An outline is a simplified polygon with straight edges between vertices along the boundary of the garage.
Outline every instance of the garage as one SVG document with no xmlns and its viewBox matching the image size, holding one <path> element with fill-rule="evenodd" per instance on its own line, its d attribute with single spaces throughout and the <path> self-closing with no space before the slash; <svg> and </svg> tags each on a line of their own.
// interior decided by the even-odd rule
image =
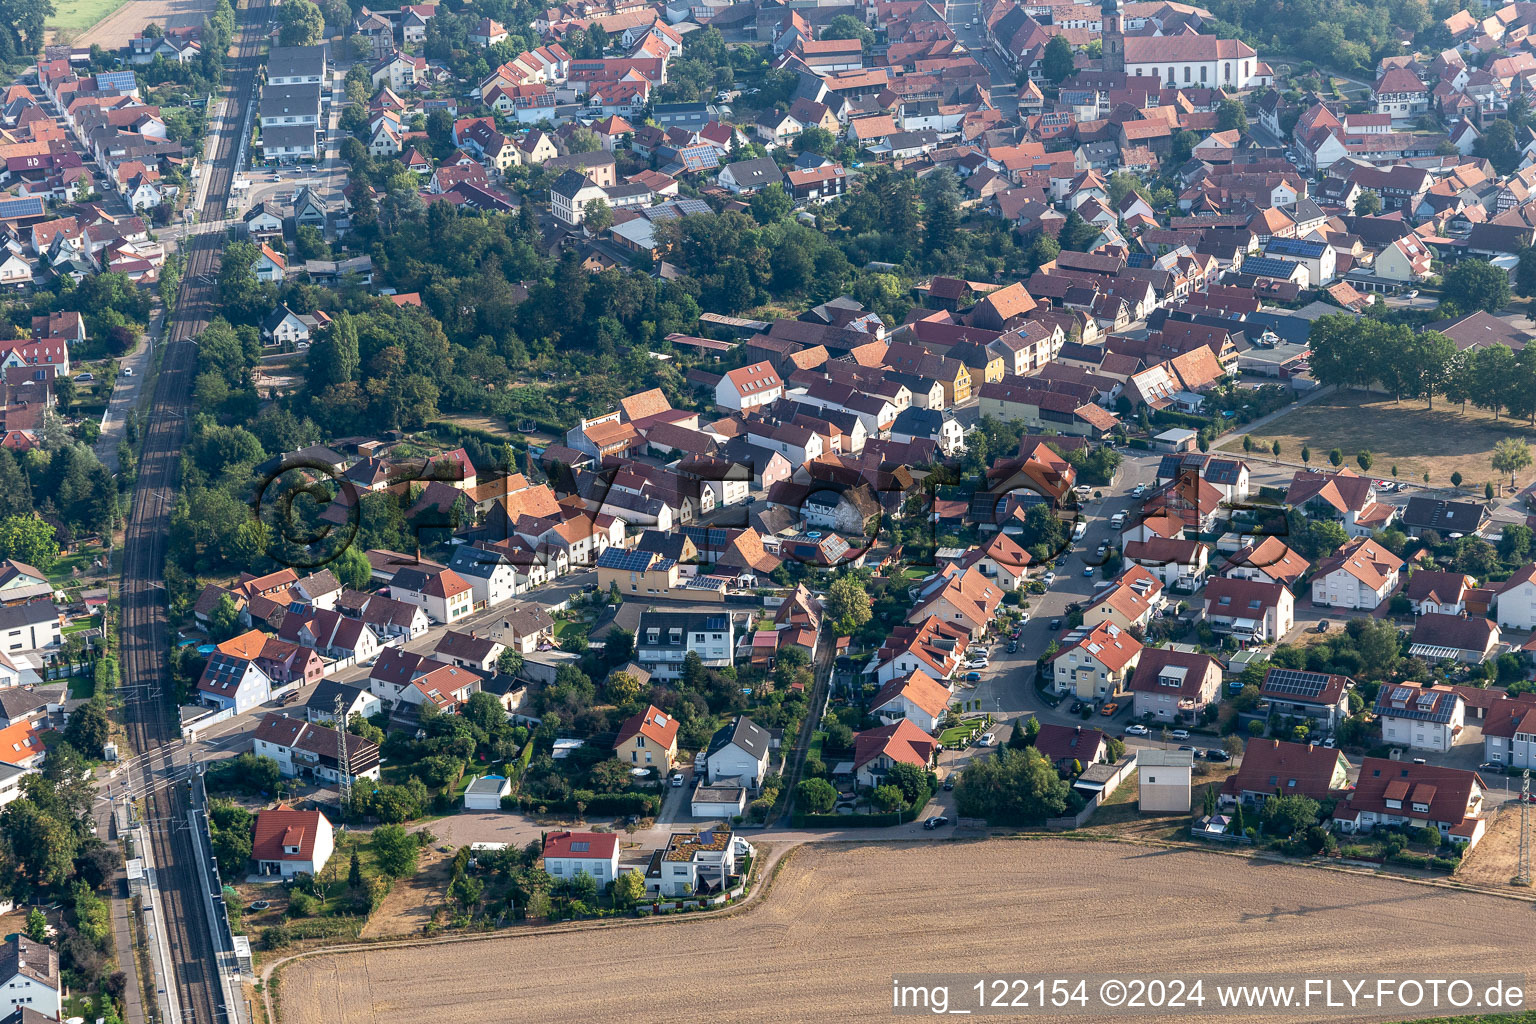
<svg viewBox="0 0 1536 1024">
<path fill-rule="evenodd" d="M 466 789 L 463 800 L 464 810 L 475 811 L 501 811 L 501 798 L 510 794 L 511 788 L 510 781 L 505 777 L 494 774 L 475 779 Z"/>
</svg>

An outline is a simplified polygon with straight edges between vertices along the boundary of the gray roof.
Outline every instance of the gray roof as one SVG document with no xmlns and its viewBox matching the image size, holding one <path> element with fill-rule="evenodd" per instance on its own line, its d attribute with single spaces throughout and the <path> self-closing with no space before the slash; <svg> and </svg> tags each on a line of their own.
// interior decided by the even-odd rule
<svg viewBox="0 0 1536 1024">
<path fill-rule="evenodd" d="M 1162 750 L 1153 748 L 1139 750 L 1136 755 L 1138 767 L 1193 767 L 1193 751 L 1183 750 Z"/>
<path fill-rule="evenodd" d="M 326 62 L 326 47 L 322 45 L 311 46 L 273 46 L 269 51 L 266 64 L 267 78 L 304 77 L 324 74 Z"/>
<path fill-rule="evenodd" d="M 575 170 L 565 170 L 551 185 L 550 190 L 553 195 L 557 195 L 567 199 L 573 198 L 585 187 L 595 187 L 587 176 Z"/>
<path fill-rule="evenodd" d="M 733 180 L 742 188 L 759 188 L 775 182 L 783 182 L 783 175 L 775 161 L 770 158 L 764 157 L 730 163 L 725 169 L 729 171 Z"/>
<path fill-rule="evenodd" d="M 57 609 L 51 600 L 34 600 L 15 605 L 0 606 L 0 629 L 11 629 L 31 625 L 37 625 L 58 617 Z"/>
<path fill-rule="evenodd" d="M 261 117 L 279 117 L 287 115 L 310 114 L 318 116 L 321 102 L 320 86 L 317 82 L 287 85 L 267 86 L 262 89 L 259 113 Z"/>
<path fill-rule="evenodd" d="M 38 981 L 56 989 L 60 986 L 58 953 L 47 945 L 35 942 L 19 934 L 14 936 L 0 948 L 0 980 L 10 981 L 19 974 Z"/>
<path fill-rule="evenodd" d="M 739 716 L 735 721 L 719 729 L 711 739 L 707 752 L 711 756 L 729 745 L 733 745 L 744 751 L 760 762 L 766 757 L 770 747 L 770 738 L 769 733 L 746 716 Z"/>
<path fill-rule="evenodd" d="M 274 125 L 262 129 L 261 143 L 264 149 L 285 150 L 312 148 L 317 145 L 316 125 Z"/>
</svg>

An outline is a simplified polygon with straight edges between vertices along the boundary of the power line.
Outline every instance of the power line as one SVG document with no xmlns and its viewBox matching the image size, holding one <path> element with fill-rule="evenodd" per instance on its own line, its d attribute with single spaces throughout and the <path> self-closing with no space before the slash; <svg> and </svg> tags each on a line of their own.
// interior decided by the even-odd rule
<svg viewBox="0 0 1536 1024">
<path fill-rule="evenodd" d="M 1520 804 L 1520 835 L 1516 876 L 1512 880 L 1512 885 L 1530 887 L 1532 883 L 1530 859 L 1530 791 L 1531 773 L 1529 767 L 1523 771 Z"/>
</svg>

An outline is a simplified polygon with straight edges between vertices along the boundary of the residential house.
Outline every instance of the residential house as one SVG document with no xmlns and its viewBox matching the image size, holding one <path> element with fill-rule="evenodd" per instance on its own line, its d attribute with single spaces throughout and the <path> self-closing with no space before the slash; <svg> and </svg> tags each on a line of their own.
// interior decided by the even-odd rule
<svg viewBox="0 0 1536 1024">
<path fill-rule="evenodd" d="M 1333 556 L 1320 563 L 1311 583 L 1311 597 L 1314 605 L 1370 611 L 1381 604 L 1397 588 L 1400 570 L 1405 566 L 1403 560 L 1369 537 L 1357 537 L 1346 544 Z"/>
<path fill-rule="evenodd" d="M 1314 731 L 1332 733 L 1349 715 L 1348 692 L 1354 681 L 1341 675 L 1292 669 L 1269 668 L 1259 691 L 1261 700 L 1267 700 L 1272 713 L 1284 718 L 1307 719 L 1313 723 Z"/>
<path fill-rule="evenodd" d="M 1134 695 L 1134 715 L 1138 718 L 1185 725 L 1201 722 L 1207 707 L 1213 707 L 1220 695 L 1224 672 L 1220 663 L 1209 655 L 1166 648 L 1143 648 L 1128 687 Z"/>
<path fill-rule="evenodd" d="M 911 721 L 903 720 L 894 724 L 877 727 L 856 734 L 853 768 L 859 786 L 872 789 L 881 785 L 890 769 L 897 764 L 908 764 L 926 771 L 937 753 L 938 741 Z"/>
<path fill-rule="evenodd" d="M 334 852 L 334 837 L 332 825 L 322 812 L 317 810 L 299 810 L 281 805 L 258 811 L 254 827 L 251 858 L 259 875 L 275 875 L 287 879 L 302 874 L 317 878 Z"/>
<path fill-rule="evenodd" d="M 1471 617 L 1431 613 L 1419 617 L 1415 625 L 1409 650 L 1410 655 L 1432 661 L 1451 660 L 1480 665 L 1495 653 L 1501 642 L 1499 627 L 1492 621 L 1479 615 Z"/>
<path fill-rule="evenodd" d="M 627 719 L 620 728 L 614 747 L 616 757 L 631 764 L 654 766 L 661 775 L 669 770 L 676 759 L 679 722 L 653 706 L 648 706 L 645 710 Z"/>
<path fill-rule="evenodd" d="M 474 592 L 470 584 L 451 569 L 443 568 L 436 569 L 408 567 L 395 572 L 388 585 L 389 596 L 396 600 L 421 607 L 435 623 L 449 624 L 471 613 L 474 605 Z"/>
<path fill-rule="evenodd" d="M 1362 763 L 1355 787 L 1333 813 L 1334 826 L 1344 833 L 1368 832 L 1379 826 L 1403 826 L 1436 828 L 1444 838 L 1470 851 L 1485 832 L 1483 782 L 1476 772 L 1447 767 L 1368 757 Z"/>
<path fill-rule="evenodd" d="M 1133 635 L 1110 622 L 1102 622 L 1097 627 L 1079 629 L 1066 637 L 1061 650 L 1051 659 L 1053 684 L 1056 693 L 1073 694 L 1080 700 L 1108 700 L 1124 690 L 1142 652 L 1142 645 Z"/>
<path fill-rule="evenodd" d="M 1482 725 L 1485 760 L 1516 769 L 1536 768 L 1536 694 L 1523 693 L 1514 698 L 1501 697 L 1493 701 L 1487 709 Z"/>
<path fill-rule="evenodd" d="M 1439 752 L 1449 751 L 1463 730 L 1465 718 L 1465 703 L 1452 687 L 1445 685 L 1425 685 L 1421 683 L 1386 683 L 1381 684 L 1374 710 L 1380 722 L 1383 740 L 1388 744 Z"/>
<path fill-rule="evenodd" d="M 337 784 L 344 775 L 351 784 L 364 779 L 379 781 L 381 760 L 379 746 L 367 738 L 311 722 L 303 718 L 289 718 L 275 711 L 262 715 L 253 736 L 253 753 L 276 760 L 283 777 L 312 779 L 317 782 Z M 346 761 L 343 767 L 341 750 L 345 741 Z"/>
<path fill-rule="evenodd" d="M 711 739 L 706 752 L 706 775 L 709 785 L 725 781 L 733 781 L 744 789 L 756 791 L 767 773 L 772 743 L 769 733 L 746 716 L 738 716 L 735 720 L 720 728 Z"/>
<path fill-rule="evenodd" d="M 646 873 L 647 891 L 659 896 L 686 897 L 722 891 L 736 874 L 742 861 L 756 852 L 743 837 L 736 835 L 728 828 L 721 827 L 694 834 L 672 834 L 665 849 L 654 851 Z"/>
<path fill-rule="evenodd" d="M 18 1010 L 32 1010 L 50 1020 L 61 1020 L 64 999 L 68 992 L 61 979 L 59 953 L 48 944 L 34 941 L 17 931 L 0 948 L 0 1012 L 8 1016 Z"/>
<path fill-rule="evenodd" d="M 634 638 L 634 659 L 657 680 L 674 680 L 682 677 L 685 660 L 690 653 L 698 655 L 705 667 L 722 668 L 732 665 L 735 646 L 734 624 L 730 615 L 722 611 L 699 612 L 646 609 L 640 616 Z"/>
<path fill-rule="evenodd" d="M 1208 583 L 1204 596 L 1204 617 L 1214 631 L 1232 636 L 1240 641 L 1275 642 L 1282 638 L 1294 625 L 1294 598 L 1287 588 L 1278 584 L 1216 577 Z"/>
<path fill-rule="evenodd" d="M 579 874 L 585 874 L 595 882 L 600 892 L 619 877 L 619 855 L 618 838 L 615 833 L 578 832 L 560 830 L 544 834 L 540 864 L 546 872 L 561 883 L 571 881 Z"/>
<path fill-rule="evenodd" d="M 1271 796 L 1303 796 L 1320 802 L 1347 788 L 1349 762 L 1336 748 L 1254 737 L 1247 742 L 1239 769 L 1226 780 L 1219 794 L 1223 803 L 1243 802 L 1255 807 L 1260 806 Z"/>
<path fill-rule="evenodd" d="M 926 732 L 936 735 L 949 707 L 950 689 L 924 671 L 916 670 L 904 676 L 893 679 L 881 687 L 869 704 L 869 713 L 889 726 L 901 720 L 909 720 Z"/>
<path fill-rule="evenodd" d="M 1041 726 L 1033 744 L 1036 750 L 1060 770 L 1080 774 L 1082 769 L 1094 764 L 1108 761 L 1108 738 L 1100 729 L 1047 723 Z"/>
</svg>

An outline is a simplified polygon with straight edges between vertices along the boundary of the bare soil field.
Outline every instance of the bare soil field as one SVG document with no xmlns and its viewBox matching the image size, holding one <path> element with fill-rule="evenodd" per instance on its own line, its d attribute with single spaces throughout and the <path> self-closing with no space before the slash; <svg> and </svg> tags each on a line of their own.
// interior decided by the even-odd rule
<svg viewBox="0 0 1536 1024">
<path fill-rule="evenodd" d="M 1531 904 L 1368 876 L 1257 862 L 1223 855 L 1109 843 L 995 840 L 948 844 L 810 844 L 795 850 L 762 903 L 732 916 L 680 918 L 575 931 L 527 932 L 437 948 L 380 949 L 324 955 L 287 964 L 278 977 L 281 1024 L 479 1024 L 484 1021 L 608 1022 L 618 1019 L 729 1022 L 870 1021 L 890 1019 L 893 974 L 987 972 L 1039 977 L 1087 972 L 1166 978 L 1199 974 L 1236 982 L 1246 974 L 1434 976 L 1452 970 L 1525 974 L 1536 955 Z M 1384 1019 L 1358 1014 L 1350 1019 L 1313 1008 L 1307 1020 Z M 1166 1011 L 1116 1020 L 1198 1019 Z"/>
<path fill-rule="evenodd" d="M 170 28 L 187 27 L 200 24 L 205 15 L 213 10 L 215 0 L 129 0 L 107 16 L 84 29 L 71 42 L 80 46 L 99 45 L 110 51 L 123 47 L 151 21 Z"/>
<path fill-rule="evenodd" d="M 1456 879 L 1478 884 L 1501 886 L 1509 885 L 1516 872 L 1519 838 L 1519 804 L 1506 804 L 1494 811 L 1487 831 L 1456 873 Z"/>
<path fill-rule="evenodd" d="M 1440 400 L 1431 411 L 1419 400 L 1396 403 L 1389 397 L 1361 392 L 1339 392 L 1284 415 L 1252 435 L 1258 446 L 1254 461 L 1262 463 L 1273 440 L 1282 444 L 1281 459 L 1298 463 L 1303 444 L 1310 446 L 1312 467 L 1328 467 L 1328 452 L 1336 446 L 1343 451 L 1346 466 L 1358 473 L 1357 453 L 1364 448 L 1375 455 L 1371 473 L 1386 479 L 1396 463 L 1400 479 L 1418 481 L 1428 472 L 1434 485 L 1447 487 L 1451 473 L 1458 470 L 1464 479 L 1463 487 L 1481 492 L 1484 481 L 1499 482 L 1501 475 L 1493 471 L 1489 460 L 1496 441 L 1513 435 L 1528 441 L 1534 436 L 1524 423 L 1503 416 L 1497 421 L 1490 415 L 1469 407 L 1465 412 Z M 1241 434 L 1220 446 L 1224 450 L 1241 451 Z"/>
</svg>

